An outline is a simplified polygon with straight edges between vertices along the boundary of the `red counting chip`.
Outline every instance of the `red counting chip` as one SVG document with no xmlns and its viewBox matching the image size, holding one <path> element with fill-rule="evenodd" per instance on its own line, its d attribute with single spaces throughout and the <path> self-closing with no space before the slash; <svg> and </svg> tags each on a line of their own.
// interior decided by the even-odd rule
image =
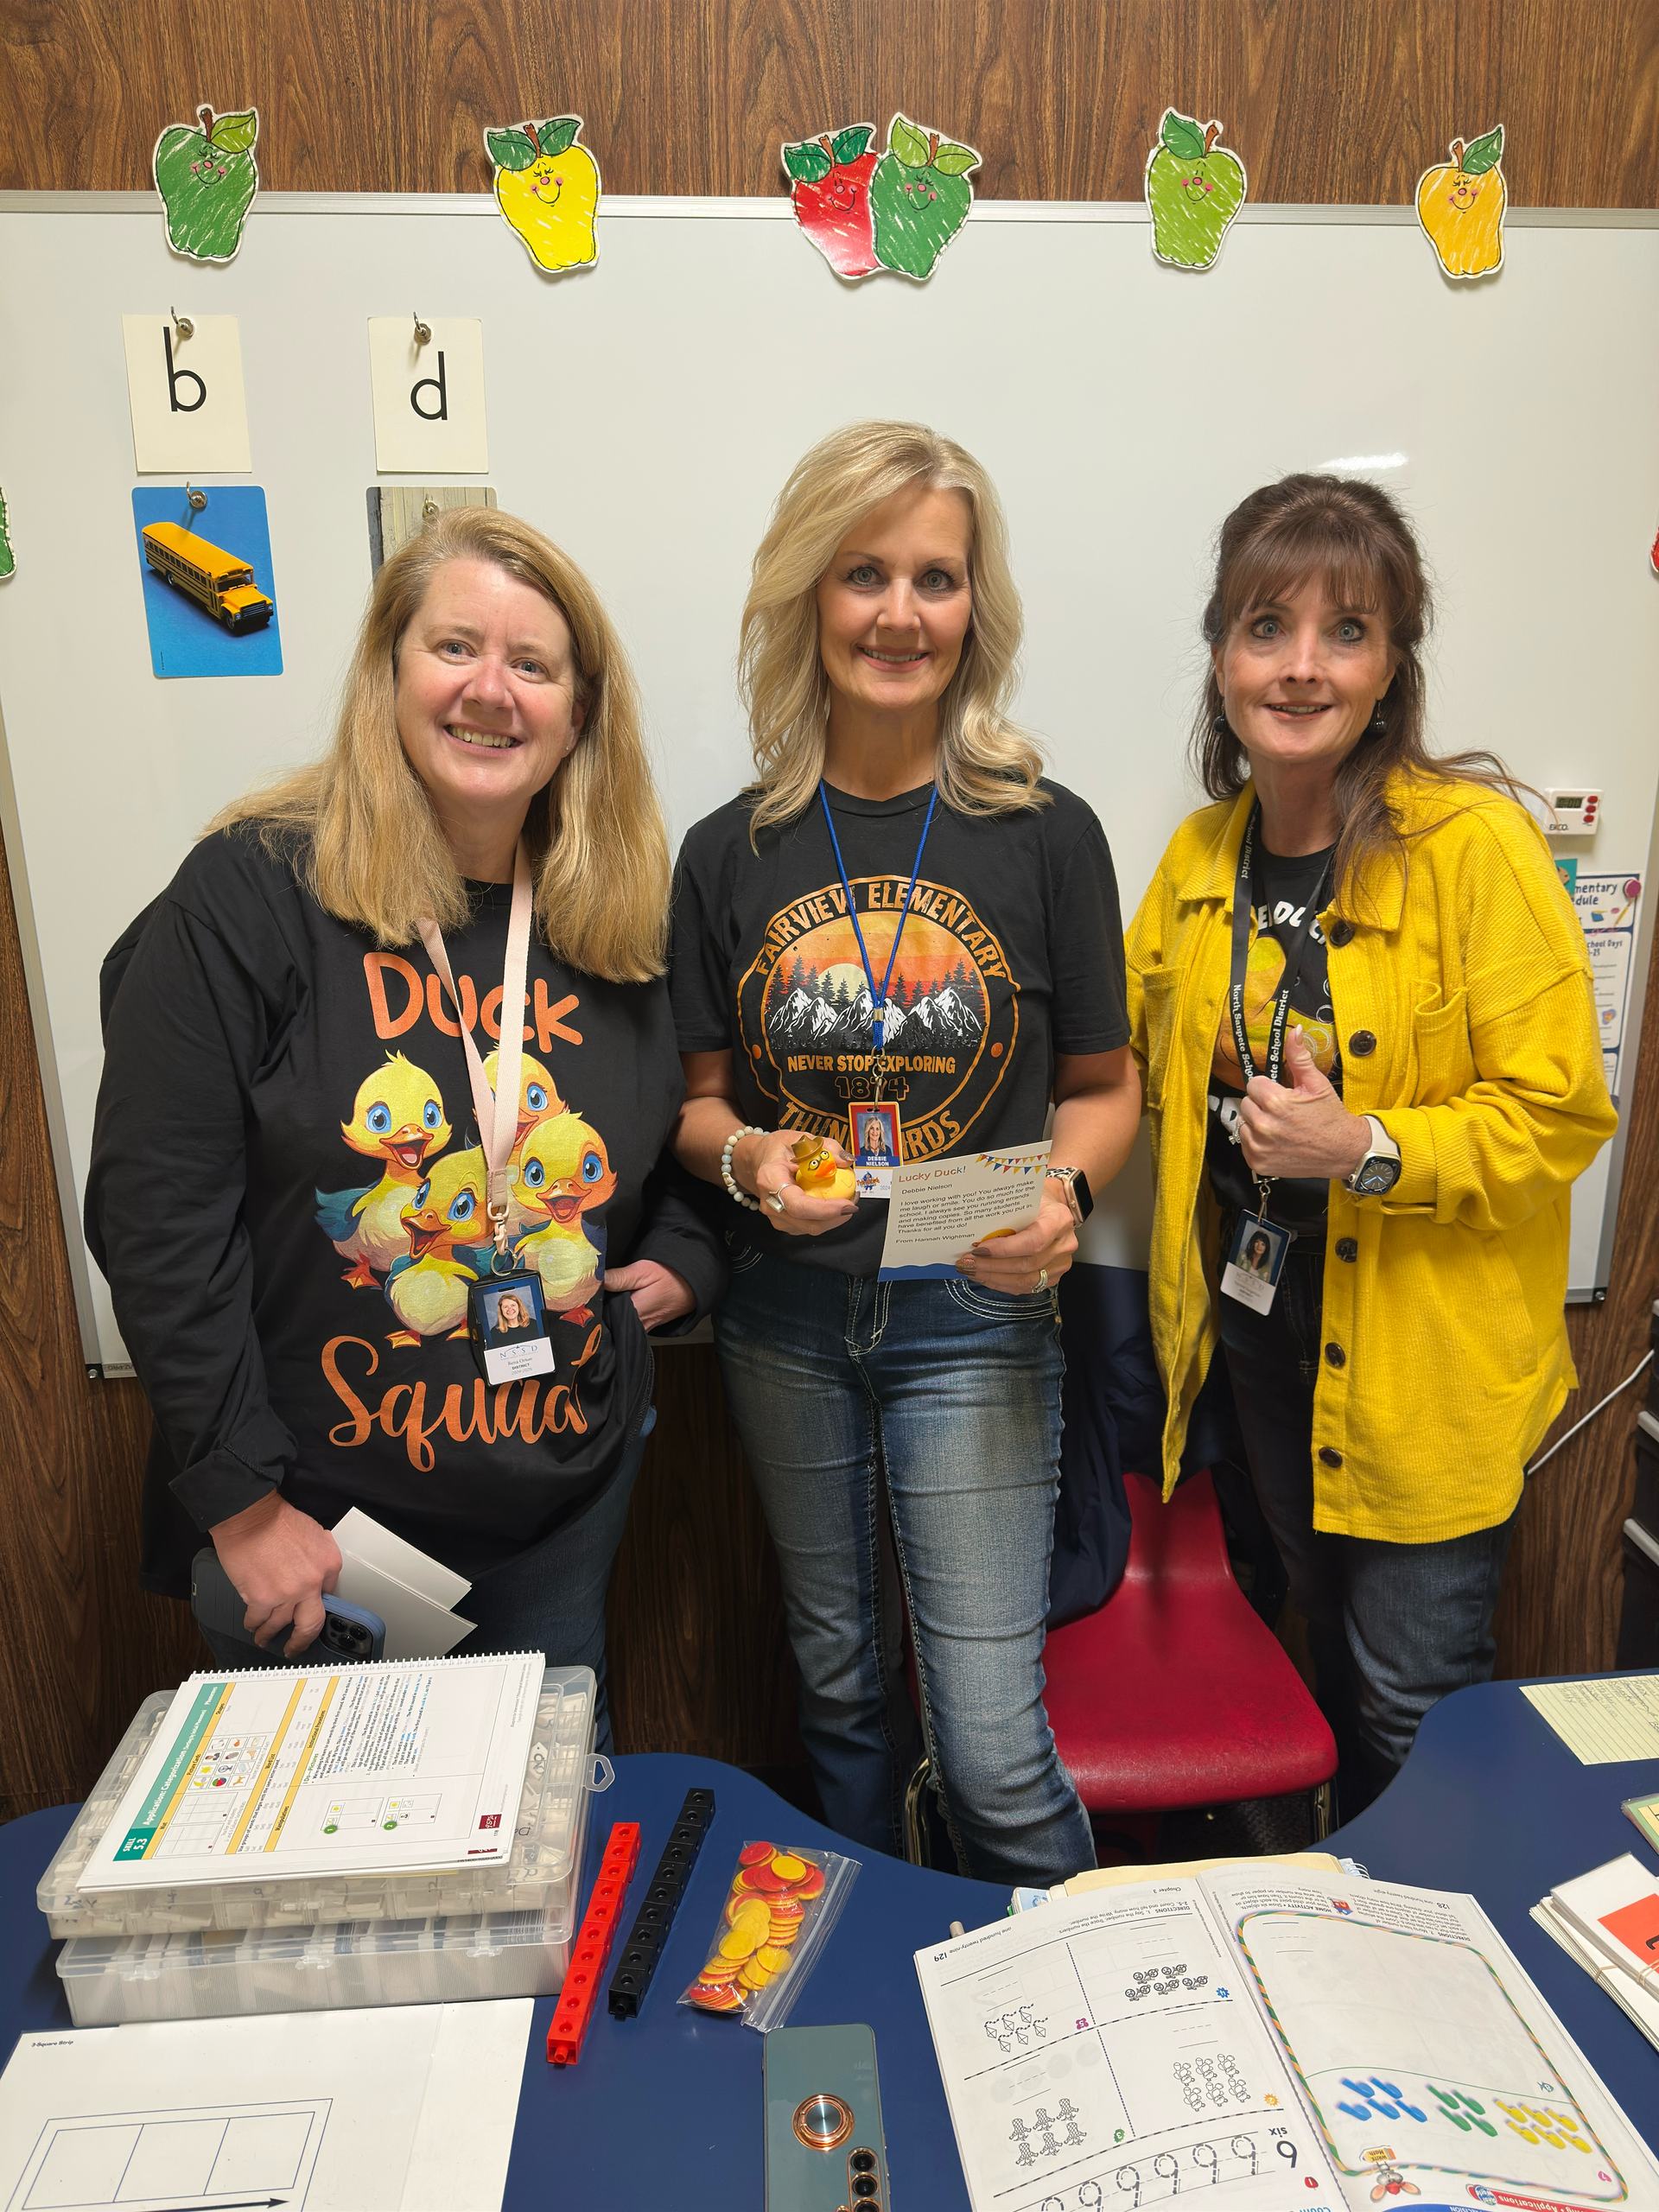
<svg viewBox="0 0 1659 2212">
<path fill-rule="evenodd" d="M 755 1865 L 749 1869 L 746 1877 L 747 1885 L 757 1892 L 767 1896 L 781 1896 L 792 1886 L 785 1879 L 777 1874 L 771 1864 L 764 1866 Z"/>
<path fill-rule="evenodd" d="M 739 1866 L 744 1867 L 752 1867 L 763 1864 L 769 1865 L 775 1853 L 775 1847 L 769 1842 L 757 1841 L 746 1846 L 739 1854 Z"/>
<path fill-rule="evenodd" d="M 809 1866 L 807 1872 L 803 1878 L 791 1885 L 792 1895 L 801 1899 L 809 1900 L 819 1895 L 823 1889 L 825 1878 L 823 1869 L 816 1866 Z"/>
</svg>

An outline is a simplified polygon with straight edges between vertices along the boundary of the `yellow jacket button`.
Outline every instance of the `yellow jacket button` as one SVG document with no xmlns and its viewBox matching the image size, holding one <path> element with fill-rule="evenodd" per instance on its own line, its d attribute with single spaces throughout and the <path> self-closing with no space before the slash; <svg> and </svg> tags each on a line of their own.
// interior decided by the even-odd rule
<svg viewBox="0 0 1659 2212">
<path fill-rule="evenodd" d="M 1336 1255 L 1341 1261 L 1351 1262 L 1357 1261 L 1359 1248 L 1356 1238 L 1344 1237 L 1338 1240 L 1335 1248 Z"/>
<path fill-rule="evenodd" d="M 1361 1058 L 1368 1056 L 1376 1050 L 1377 1041 L 1375 1033 L 1363 1029 L 1352 1033 L 1348 1041 L 1347 1050 L 1350 1057 Z"/>
<path fill-rule="evenodd" d="M 1327 1446 L 1319 1447 L 1318 1456 L 1321 1463 L 1328 1467 L 1334 1468 L 1340 1467 L 1343 1463 L 1343 1454 L 1334 1447 Z"/>
<path fill-rule="evenodd" d="M 1328 943 L 1339 948 L 1346 946 L 1351 940 L 1354 935 L 1353 925 L 1345 918 L 1338 918 L 1332 924 L 1328 933 Z"/>
<path fill-rule="evenodd" d="M 1341 1368 L 1346 1363 L 1346 1354 L 1339 1344 L 1333 1342 L 1325 1345 L 1325 1357 L 1328 1364 L 1334 1368 Z"/>
</svg>

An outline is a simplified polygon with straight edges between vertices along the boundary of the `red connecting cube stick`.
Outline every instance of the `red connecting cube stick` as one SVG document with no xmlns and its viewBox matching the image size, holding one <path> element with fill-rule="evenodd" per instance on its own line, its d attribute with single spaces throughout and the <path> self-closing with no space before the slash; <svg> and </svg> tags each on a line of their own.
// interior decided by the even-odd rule
<svg viewBox="0 0 1659 2212">
<path fill-rule="evenodd" d="M 612 1827 L 584 1919 L 578 1935 L 547 2040 L 547 2060 L 555 2065 L 573 2065 L 579 2060 L 604 1975 L 627 1887 L 639 1859 L 641 1830 L 639 1822 L 618 1822 Z"/>
</svg>

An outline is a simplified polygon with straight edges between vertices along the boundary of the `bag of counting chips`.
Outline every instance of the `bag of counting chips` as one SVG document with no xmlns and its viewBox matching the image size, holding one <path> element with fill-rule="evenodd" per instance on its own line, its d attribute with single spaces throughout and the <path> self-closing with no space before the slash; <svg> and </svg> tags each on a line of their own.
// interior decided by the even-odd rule
<svg viewBox="0 0 1659 2212">
<path fill-rule="evenodd" d="M 733 2014 L 763 2033 L 783 2024 L 832 1929 L 859 1869 L 859 1862 L 837 1854 L 756 1840 L 742 1847 L 707 1961 L 679 2001 L 708 2012 Z"/>
</svg>

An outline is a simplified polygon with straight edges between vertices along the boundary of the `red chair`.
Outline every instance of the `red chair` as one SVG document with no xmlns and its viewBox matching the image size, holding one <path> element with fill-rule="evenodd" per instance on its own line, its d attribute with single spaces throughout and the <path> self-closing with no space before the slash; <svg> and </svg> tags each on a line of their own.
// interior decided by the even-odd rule
<svg viewBox="0 0 1659 2212">
<path fill-rule="evenodd" d="M 1210 1473 L 1205 1470 L 1181 1484 L 1166 1506 L 1150 1477 L 1126 1474 L 1133 1529 L 1127 1568 L 1119 1586 L 1100 1611 L 1051 1633 L 1045 1648 L 1046 1705 L 1059 1751 L 1089 1813 L 1099 1816 L 1141 1815 L 1313 1791 L 1315 1838 L 1327 1834 L 1337 1750 L 1331 1731 L 1286 1652 L 1247 1600 L 1234 1578 Z"/>
</svg>

